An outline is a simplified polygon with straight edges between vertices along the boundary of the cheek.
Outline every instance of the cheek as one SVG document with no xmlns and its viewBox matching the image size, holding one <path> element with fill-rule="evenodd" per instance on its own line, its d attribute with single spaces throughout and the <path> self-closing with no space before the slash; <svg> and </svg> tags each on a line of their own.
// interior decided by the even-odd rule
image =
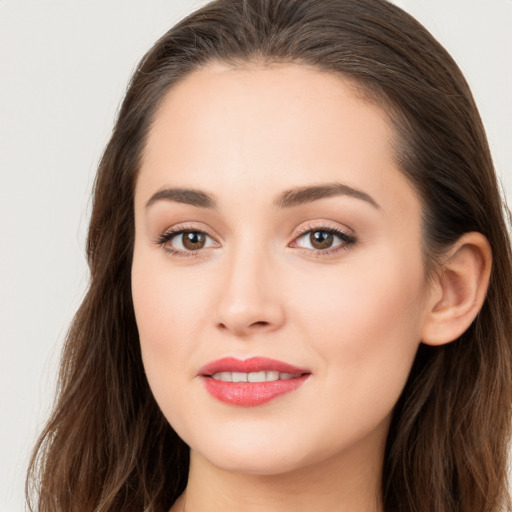
<svg viewBox="0 0 512 512">
<path fill-rule="evenodd" d="M 194 338 L 194 331 L 197 327 L 196 316 L 201 307 L 199 289 L 192 283 L 180 282 L 180 275 L 170 275 L 169 266 L 161 263 L 155 258 L 151 259 L 135 251 L 132 269 L 132 296 L 144 367 L 148 381 L 158 403 L 162 404 L 170 402 L 170 397 L 180 397 L 190 371 L 185 364 L 190 360 L 192 345 L 187 341 Z"/>
<path fill-rule="evenodd" d="M 176 307 L 172 300 L 172 294 L 169 294 L 155 274 L 155 272 L 147 271 L 139 273 L 134 273 L 132 279 L 132 293 L 135 313 L 141 345 L 144 353 L 149 350 L 158 352 L 160 353 L 169 349 L 169 345 L 168 341 L 172 333 L 169 332 L 168 325 L 175 325 Z"/>
<path fill-rule="evenodd" d="M 305 323 L 317 331 L 319 343 L 323 339 L 329 339 L 335 333 L 341 343 L 357 337 L 365 345 L 370 345 L 383 338 L 411 335 L 416 332 L 422 312 L 423 272 L 420 267 L 401 270 L 399 264 L 393 265 L 372 266 L 362 264 L 323 275 L 317 273 L 306 281 L 302 275 L 302 285 L 290 296 L 295 302 L 295 307 Z M 369 336 L 372 331 L 375 335 Z"/>
<path fill-rule="evenodd" d="M 423 266 L 397 260 L 396 258 L 380 259 L 381 265 L 369 264 L 363 261 L 322 279 L 317 274 L 314 284 L 318 292 L 313 294 L 305 289 L 296 294 L 305 298 L 300 305 L 296 302 L 296 316 L 303 332 L 307 332 L 311 349 L 320 355 L 330 384 L 334 387 L 352 390 L 354 411 L 358 402 L 392 408 L 405 383 L 420 342 L 420 330 L 423 311 Z"/>
<path fill-rule="evenodd" d="M 164 258 L 146 257 L 143 253 L 139 258 L 135 252 L 132 270 L 132 294 L 137 324 L 142 347 L 148 346 L 152 350 L 161 352 L 184 349 L 186 345 L 171 342 L 181 339 L 185 336 L 190 337 L 197 325 L 197 317 L 199 312 L 203 310 L 205 298 L 204 289 L 199 275 L 189 272 L 172 271 L 170 266 Z"/>
<path fill-rule="evenodd" d="M 190 384 L 195 377 L 194 368 L 189 364 L 193 357 L 194 344 L 189 341 L 198 338 L 196 314 L 201 310 L 200 295 L 196 293 L 197 288 L 180 281 L 180 276 L 169 276 L 169 270 L 155 265 L 145 265 L 139 268 L 135 259 L 132 274 L 132 295 L 141 348 L 142 360 L 146 376 L 154 397 L 164 415 L 175 430 L 179 432 L 189 432 L 191 428 L 189 423 L 202 416 L 190 396 Z"/>
</svg>

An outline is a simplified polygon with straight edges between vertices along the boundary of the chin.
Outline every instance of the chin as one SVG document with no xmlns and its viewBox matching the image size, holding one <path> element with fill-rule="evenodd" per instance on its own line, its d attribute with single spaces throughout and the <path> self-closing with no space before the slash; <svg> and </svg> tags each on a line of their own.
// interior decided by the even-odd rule
<svg viewBox="0 0 512 512">
<path fill-rule="evenodd" d="M 196 452 L 200 457 L 206 460 L 212 465 L 222 470 L 235 473 L 265 476 L 273 476 L 292 472 L 308 464 L 304 458 L 304 454 L 299 455 L 296 445 L 294 449 L 278 449 L 274 446 L 260 446 L 254 445 L 250 447 L 242 447 L 237 444 L 230 444 L 229 446 L 215 447 L 200 452 Z"/>
<path fill-rule="evenodd" d="M 205 460 L 210 464 L 225 471 L 243 474 L 266 476 L 274 476 L 289 473 L 313 465 L 331 457 L 341 447 L 337 447 L 331 442 L 325 447 L 322 443 L 324 437 L 313 436 L 309 441 L 305 432 L 300 433 L 296 427 L 291 433 L 288 428 L 278 431 L 272 429 L 254 428 L 237 428 L 231 431 L 227 430 L 221 435 L 204 435 L 204 430 L 200 438 L 190 439 L 191 455 Z"/>
</svg>

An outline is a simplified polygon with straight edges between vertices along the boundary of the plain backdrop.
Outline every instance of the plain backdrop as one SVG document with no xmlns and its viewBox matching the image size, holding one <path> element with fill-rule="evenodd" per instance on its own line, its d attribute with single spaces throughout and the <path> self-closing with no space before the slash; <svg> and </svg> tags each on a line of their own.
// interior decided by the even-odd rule
<svg viewBox="0 0 512 512">
<path fill-rule="evenodd" d="M 154 41 L 178 20 L 205 2 L 192 0 L 0 0 L 0 298 L 1 302 L 0 391 L 0 512 L 24 511 L 23 485 L 30 450 L 49 410 L 55 385 L 60 349 L 69 323 L 83 295 L 87 281 L 87 269 L 83 253 L 90 206 L 89 197 L 96 166 L 108 137 L 129 77 L 137 62 Z M 396 0 L 398 4 L 415 16 L 442 42 L 459 63 L 471 86 L 485 124 L 496 166 L 508 196 L 512 193 L 512 0 Z"/>
</svg>

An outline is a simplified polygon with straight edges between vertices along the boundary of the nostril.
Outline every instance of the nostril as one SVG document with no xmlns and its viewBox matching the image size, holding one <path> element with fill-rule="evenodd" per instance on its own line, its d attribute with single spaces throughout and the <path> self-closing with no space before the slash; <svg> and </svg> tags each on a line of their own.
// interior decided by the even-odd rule
<svg viewBox="0 0 512 512">
<path fill-rule="evenodd" d="M 257 330 L 266 328 L 272 324 L 266 321 L 258 321 L 242 326 L 233 324 L 233 325 L 226 323 L 220 321 L 217 325 L 218 329 L 224 331 L 228 330 L 232 330 L 241 334 L 246 331 L 247 335 L 251 330 L 255 329 Z"/>
<path fill-rule="evenodd" d="M 269 323 L 265 321 L 259 321 L 251 324 L 251 326 L 258 326 L 264 327 L 269 325 Z"/>
</svg>

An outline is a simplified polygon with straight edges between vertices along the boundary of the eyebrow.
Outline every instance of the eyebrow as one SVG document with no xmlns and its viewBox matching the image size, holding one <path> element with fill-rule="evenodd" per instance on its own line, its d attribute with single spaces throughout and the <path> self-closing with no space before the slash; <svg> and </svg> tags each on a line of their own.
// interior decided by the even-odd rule
<svg viewBox="0 0 512 512">
<path fill-rule="evenodd" d="M 360 190 L 341 183 L 330 183 L 322 185 L 299 187 L 288 190 L 282 193 L 274 202 L 274 206 L 282 209 L 294 207 L 322 199 L 340 195 L 347 196 L 362 200 L 379 209 L 380 207 L 376 201 L 368 194 Z M 214 196 L 210 194 L 196 189 L 180 188 L 166 188 L 154 193 L 145 205 L 149 207 L 158 201 L 163 200 L 187 204 L 198 207 L 212 209 L 216 208 L 217 202 Z"/>
<path fill-rule="evenodd" d="M 146 207 L 149 207 L 158 201 L 163 200 L 187 204 L 198 207 L 212 209 L 216 207 L 216 202 L 213 196 L 204 192 L 195 189 L 175 188 L 165 188 L 153 194 L 146 204 Z"/>
<path fill-rule="evenodd" d="M 280 208 L 289 208 L 326 198 L 342 195 L 351 197 L 365 201 L 378 209 L 380 208 L 377 202 L 368 194 L 360 190 L 341 183 L 329 183 L 324 185 L 300 187 L 285 191 L 273 204 Z"/>
</svg>

